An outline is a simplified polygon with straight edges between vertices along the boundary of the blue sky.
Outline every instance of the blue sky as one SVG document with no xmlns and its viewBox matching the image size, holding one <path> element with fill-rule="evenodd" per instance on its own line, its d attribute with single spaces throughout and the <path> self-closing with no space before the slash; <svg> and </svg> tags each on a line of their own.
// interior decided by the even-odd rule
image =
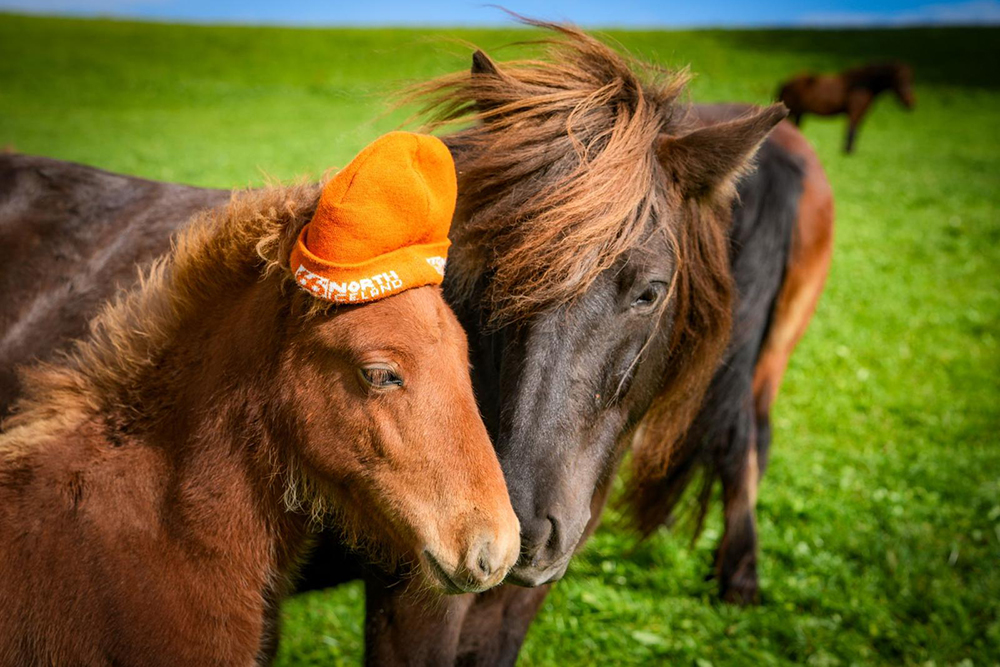
<svg viewBox="0 0 1000 667">
<path fill-rule="evenodd" d="M 539 18 L 569 21 L 588 27 L 797 26 L 870 26 L 926 24 L 1000 24 L 1000 0 L 965 0 L 937 2 L 902 0 L 774 0 L 767 2 L 723 0 L 589 0 L 541 2 L 510 0 L 498 3 L 512 10 Z M 510 22 L 505 14 L 487 3 L 465 0 L 389 1 L 293 0 L 0 0 L 0 10 L 50 14 L 127 17 L 165 21 L 311 25 L 502 25 Z"/>
</svg>

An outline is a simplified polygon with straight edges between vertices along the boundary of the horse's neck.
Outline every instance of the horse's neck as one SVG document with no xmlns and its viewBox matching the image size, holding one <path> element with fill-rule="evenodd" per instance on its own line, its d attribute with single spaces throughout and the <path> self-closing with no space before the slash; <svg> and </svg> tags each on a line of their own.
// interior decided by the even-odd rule
<svg viewBox="0 0 1000 667">
<path fill-rule="evenodd" d="M 274 470 L 294 464 L 284 456 L 289 445 L 271 436 L 268 425 L 274 422 L 283 321 L 279 311 L 281 302 L 271 284 L 258 282 L 237 293 L 226 293 L 222 300 L 194 314 L 164 352 L 170 359 L 147 378 L 141 394 L 160 411 L 147 425 L 149 438 L 172 450 L 181 478 L 207 493 L 219 493 L 216 511 L 247 522 L 248 531 L 255 521 L 275 543 L 298 539 L 302 521 L 286 512 L 283 501 L 285 478 Z M 252 508 L 254 516 L 237 517 Z"/>
<path fill-rule="evenodd" d="M 192 421 L 178 435 L 165 434 L 165 446 L 172 448 L 171 470 L 176 477 L 170 497 L 160 498 L 164 524 L 183 526 L 185 531 L 227 563 L 227 568 L 237 572 L 248 581 L 256 581 L 267 598 L 283 595 L 284 580 L 304 548 L 308 533 L 308 523 L 306 517 L 287 511 L 284 505 L 285 476 L 265 470 L 267 459 L 272 466 L 279 463 L 277 451 L 266 434 L 254 431 L 244 420 L 251 419 L 251 413 L 240 410 L 234 403 L 217 405 L 218 416 Z M 248 432 L 239 434 L 237 424 L 242 422 Z"/>
<path fill-rule="evenodd" d="M 231 282 L 225 293 L 204 295 L 204 304 L 196 305 L 152 353 L 157 362 L 141 368 L 134 377 L 122 378 L 122 385 L 114 393 L 118 406 L 101 415 L 109 438 L 122 447 L 134 446 L 144 451 L 174 479 L 169 497 L 159 498 L 163 523 L 179 526 L 233 564 L 240 564 L 248 578 L 281 576 L 290 565 L 305 537 L 306 520 L 285 510 L 283 498 L 285 476 L 275 471 L 292 463 L 283 459 L 288 443 L 276 442 L 267 429 L 273 410 L 282 323 L 275 285 L 255 278 L 253 283 L 234 290 Z"/>
<path fill-rule="evenodd" d="M 188 664 L 218 663 L 255 648 L 272 623 L 278 602 L 289 592 L 289 574 L 306 540 L 305 520 L 281 510 L 279 490 L 261 484 L 251 457 L 240 455 L 245 444 L 228 437 L 207 419 L 191 421 L 189 428 L 110 436 L 106 413 L 86 415 L 18 457 L 0 463 L 0 544 L 21 544 L 21 548 L 0 551 L 0 598 L 10 597 L 13 615 L 23 617 L 46 610 L 45 598 L 59 599 L 58 591 L 74 590 L 61 611 L 77 619 L 96 615 L 82 625 L 114 632 L 122 617 L 135 624 L 138 656 L 157 643 L 141 644 L 149 627 L 160 629 L 164 637 L 182 636 L 193 659 L 179 661 Z M 213 629 L 211 621 L 221 618 L 227 622 Z M 106 618 L 108 608 L 117 612 Z"/>
</svg>

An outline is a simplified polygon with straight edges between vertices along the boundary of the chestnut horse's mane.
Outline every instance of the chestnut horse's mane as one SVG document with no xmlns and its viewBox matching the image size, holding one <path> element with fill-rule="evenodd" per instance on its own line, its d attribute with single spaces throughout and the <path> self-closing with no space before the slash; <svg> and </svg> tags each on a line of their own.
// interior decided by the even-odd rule
<svg viewBox="0 0 1000 667">
<path fill-rule="evenodd" d="M 728 339 L 731 317 L 732 290 L 726 238 L 733 188 L 725 187 L 696 201 L 667 196 L 668 171 L 657 159 L 656 146 L 661 135 L 681 133 L 691 126 L 687 104 L 680 101 L 687 81 L 686 72 L 671 72 L 630 59 L 576 28 L 522 19 L 526 23 L 558 33 L 545 41 L 545 59 L 505 62 L 498 67 L 477 51 L 472 72 L 455 73 L 410 88 L 402 102 L 419 104 L 428 130 L 456 124 L 472 124 L 445 138 L 455 155 L 460 195 L 453 227 L 449 264 L 460 295 L 468 296 L 483 277 L 489 277 L 483 308 L 493 326 L 514 322 L 578 297 L 615 261 L 648 237 L 652 215 L 675 249 L 677 269 L 673 287 L 675 318 L 672 338 L 670 374 L 635 435 L 631 494 L 639 504 L 664 473 L 673 447 L 693 418 Z"/>
<path fill-rule="evenodd" d="M 186 319 L 210 300 L 224 297 L 225 292 L 260 277 L 287 258 L 293 240 L 312 214 L 320 193 L 315 185 L 288 186 L 274 186 L 255 191 L 235 192 L 226 206 L 204 211 L 195 216 L 173 240 L 171 251 L 140 271 L 138 284 L 111 299 L 91 322 L 89 334 L 53 361 L 21 369 L 23 394 L 15 405 L 13 414 L 4 422 L 5 431 L 21 431 L 22 435 L 37 436 L 42 432 L 25 433 L 25 429 L 58 430 L 70 415 L 113 409 L 129 419 L 141 408 L 144 420 L 162 417 L 142 392 L 145 377 L 165 365 L 165 348 L 178 334 Z M 0 450 L 17 445 L 9 439 L 0 440 Z"/>
</svg>

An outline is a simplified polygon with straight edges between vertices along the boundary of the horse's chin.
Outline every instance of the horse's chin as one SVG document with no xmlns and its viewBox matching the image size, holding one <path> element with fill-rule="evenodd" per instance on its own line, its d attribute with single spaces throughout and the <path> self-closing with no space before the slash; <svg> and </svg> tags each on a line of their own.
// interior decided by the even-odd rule
<svg viewBox="0 0 1000 667">
<path fill-rule="evenodd" d="M 470 578 L 459 574 L 459 568 L 442 563 L 442 560 L 435 556 L 430 549 L 426 549 L 421 552 L 419 560 L 422 573 L 429 586 L 437 592 L 443 594 L 453 595 L 484 592 L 494 584 L 474 581 Z"/>
<path fill-rule="evenodd" d="M 554 564 L 544 566 L 518 565 L 511 569 L 506 581 L 519 586 L 530 588 L 552 583 L 562 578 L 566 573 L 572 554 L 561 561 Z"/>
</svg>

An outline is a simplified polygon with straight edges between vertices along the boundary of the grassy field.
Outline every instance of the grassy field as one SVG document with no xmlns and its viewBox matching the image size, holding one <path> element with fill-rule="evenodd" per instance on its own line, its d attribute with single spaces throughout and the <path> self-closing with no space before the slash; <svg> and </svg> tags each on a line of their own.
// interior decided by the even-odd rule
<svg viewBox="0 0 1000 667">
<path fill-rule="evenodd" d="M 855 157 L 841 155 L 843 121 L 810 119 L 805 130 L 823 158 L 836 193 L 838 230 L 833 268 L 818 314 L 791 364 L 776 410 L 774 455 L 760 495 L 763 605 L 740 610 L 716 602 L 713 583 L 703 581 L 720 526 L 716 520 L 692 549 L 686 535 L 663 533 L 638 546 L 620 518 L 611 515 L 549 598 L 521 654 L 523 665 L 630 664 L 858 664 L 989 665 L 1000 661 L 1000 88 L 1000 30 L 949 30 L 874 32 L 614 32 L 609 35 L 637 55 L 668 66 L 692 65 L 694 99 L 767 101 L 781 78 L 805 68 L 835 69 L 870 58 L 896 56 L 915 64 L 918 107 L 909 115 L 889 98 L 880 101 L 862 129 Z M 470 50 L 459 39 L 479 44 L 501 60 L 519 52 L 499 46 L 525 37 L 517 30 L 312 30 L 194 27 L 0 16 L 0 145 L 159 179 L 227 187 L 261 183 L 265 174 L 287 179 L 342 164 L 368 140 L 400 123 L 400 114 L 383 115 L 385 95 L 400 85 L 467 66 Z M 280 665 L 356 664 L 361 656 L 362 590 L 355 585 L 290 601 L 286 608 Z"/>
</svg>

